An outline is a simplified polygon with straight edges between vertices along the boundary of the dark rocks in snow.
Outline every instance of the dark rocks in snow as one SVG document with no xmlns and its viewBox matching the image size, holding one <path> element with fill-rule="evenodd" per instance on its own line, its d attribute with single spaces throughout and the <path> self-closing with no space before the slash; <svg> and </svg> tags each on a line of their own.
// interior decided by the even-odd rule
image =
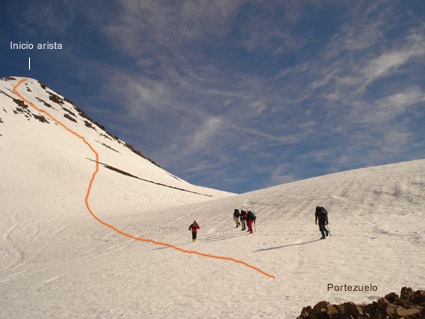
<svg viewBox="0 0 425 319">
<path fill-rule="evenodd" d="M 47 87 L 47 86 L 44 82 L 40 81 L 38 81 L 38 82 L 43 89 L 46 89 Z"/>
<path fill-rule="evenodd" d="M 402 319 L 425 319 L 425 290 L 420 290 L 414 291 L 410 288 L 403 287 L 399 296 L 393 292 L 373 303 L 366 305 L 360 305 L 349 302 L 337 305 L 333 305 L 325 301 L 318 302 L 314 307 L 308 306 L 303 308 L 300 315 L 296 319 Z"/>
<path fill-rule="evenodd" d="M 86 120 L 85 119 L 84 123 L 86 127 L 90 128 L 95 130 L 95 128 L 92 123 Z"/>
<path fill-rule="evenodd" d="M 77 123 L 77 120 L 75 118 L 68 114 L 64 114 L 63 116 L 69 120 L 73 122 Z"/>
<path fill-rule="evenodd" d="M 54 108 L 48 103 L 47 103 L 43 100 L 37 97 L 36 96 L 37 101 L 40 101 L 38 102 L 43 103 L 43 105 L 49 108 Z"/>
<path fill-rule="evenodd" d="M 50 92 L 48 92 L 49 94 L 49 98 L 52 102 L 57 104 L 62 105 L 64 104 L 64 102 L 63 98 L 62 98 L 57 95 Z"/>
<path fill-rule="evenodd" d="M 39 115 L 33 114 L 34 118 L 38 120 L 42 123 L 50 123 L 48 119 L 42 115 Z"/>
<path fill-rule="evenodd" d="M 14 103 L 18 105 L 19 107 L 24 108 L 28 108 L 28 107 L 25 103 L 25 102 L 19 99 L 17 99 L 13 98 Z"/>
</svg>

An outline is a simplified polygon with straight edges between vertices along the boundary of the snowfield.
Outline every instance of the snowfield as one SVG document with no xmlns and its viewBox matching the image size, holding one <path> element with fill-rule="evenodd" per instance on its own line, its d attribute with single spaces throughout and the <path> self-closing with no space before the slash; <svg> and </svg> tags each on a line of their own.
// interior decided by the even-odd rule
<svg viewBox="0 0 425 319">
<path fill-rule="evenodd" d="M 420 160 L 337 173 L 237 195 L 192 185 L 169 173 L 137 154 L 78 112 L 71 103 L 35 80 L 29 79 L 17 89 L 24 97 L 83 136 L 99 154 L 99 168 L 88 200 L 93 211 L 100 219 L 129 234 L 171 244 L 181 248 L 241 260 L 275 276 L 271 278 L 239 263 L 184 253 L 171 248 L 129 239 L 96 221 L 87 210 L 85 197 L 95 166 L 93 152 L 79 139 L 51 120 L 44 114 L 21 105 L 13 89 L 20 79 L 16 77 L 0 80 L 0 318 L 296 318 L 303 307 L 324 300 L 334 303 L 349 301 L 366 303 L 406 286 L 416 289 L 425 289 L 425 160 Z M 236 228 L 231 216 L 235 208 L 256 211 L 256 232 L 251 235 Z M 320 234 L 314 222 L 314 211 L 317 204 L 328 208 L 331 234 L 326 240 L 319 240 Z M 196 219 L 201 228 L 196 243 L 192 243 L 188 226 Z"/>
</svg>

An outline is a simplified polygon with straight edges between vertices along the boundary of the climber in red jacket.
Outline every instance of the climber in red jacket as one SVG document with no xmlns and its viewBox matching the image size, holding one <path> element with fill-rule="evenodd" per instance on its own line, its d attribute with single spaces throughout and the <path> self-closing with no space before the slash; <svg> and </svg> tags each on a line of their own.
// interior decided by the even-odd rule
<svg viewBox="0 0 425 319">
<path fill-rule="evenodd" d="M 197 224 L 196 220 L 189 226 L 189 230 L 193 231 L 192 232 L 192 241 L 195 242 L 197 238 L 197 233 L 198 229 L 200 229 L 199 225 Z"/>
</svg>

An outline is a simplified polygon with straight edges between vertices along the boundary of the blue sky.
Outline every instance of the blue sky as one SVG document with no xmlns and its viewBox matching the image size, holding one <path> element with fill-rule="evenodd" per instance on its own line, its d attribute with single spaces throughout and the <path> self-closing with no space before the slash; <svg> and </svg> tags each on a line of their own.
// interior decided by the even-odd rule
<svg viewBox="0 0 425 319">
<path fill-rule="evenodd" d="M 425 158 L 425 2 L 421 0 L 401 1 L 250 1 L 228 0 L 170 1 L 152 0 L 103 1 L 5 0 L 1 10 L 0 76 L 26 76 L 42 80 L 51 88 L 71 99 L 91 117 L 170 172 L 194 184 L 240 193 L 311 177 L 357 168 Z M 61 42 L 63 50 L 10 50 L 10 42 Z M 31 57 L 31 70 L 28 70 L 28 57 Z"/>
</svg>

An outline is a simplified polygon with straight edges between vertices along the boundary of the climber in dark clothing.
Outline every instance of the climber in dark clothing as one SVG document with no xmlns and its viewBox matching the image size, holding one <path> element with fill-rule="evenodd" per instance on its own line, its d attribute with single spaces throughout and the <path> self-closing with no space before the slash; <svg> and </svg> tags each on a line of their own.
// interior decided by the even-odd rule
<svg viewBox="0 0 425 319">
<path fill-rule="evenodd" d="M 241 231 L 247 230 L 246 229 L 246 224 L 247 212 L 243 210 L 242 209 L 240 216 L 240 220 L 242 227 Z"/>
<path fill-rule="evenodd" d="M 315 216 L 315 222 L 316 226 L 317 224 L 319 225 L 319 229 L 322 235 L 321 239 L 325 239 L 329 234 L 329 232 L 326 227 L 327 224 L 328 226 L 328 214 L 325 208 L 323 207 L 318 206 L 316 207 Z"/>
<path fill-rule="evenodd" d="M 238 209 L 235 209 L 233 214 L 233 218 L 236 224 L 236 228 L 237 228 L 241 225 L 240 220 L 240 213 Z"/>
</svg>

